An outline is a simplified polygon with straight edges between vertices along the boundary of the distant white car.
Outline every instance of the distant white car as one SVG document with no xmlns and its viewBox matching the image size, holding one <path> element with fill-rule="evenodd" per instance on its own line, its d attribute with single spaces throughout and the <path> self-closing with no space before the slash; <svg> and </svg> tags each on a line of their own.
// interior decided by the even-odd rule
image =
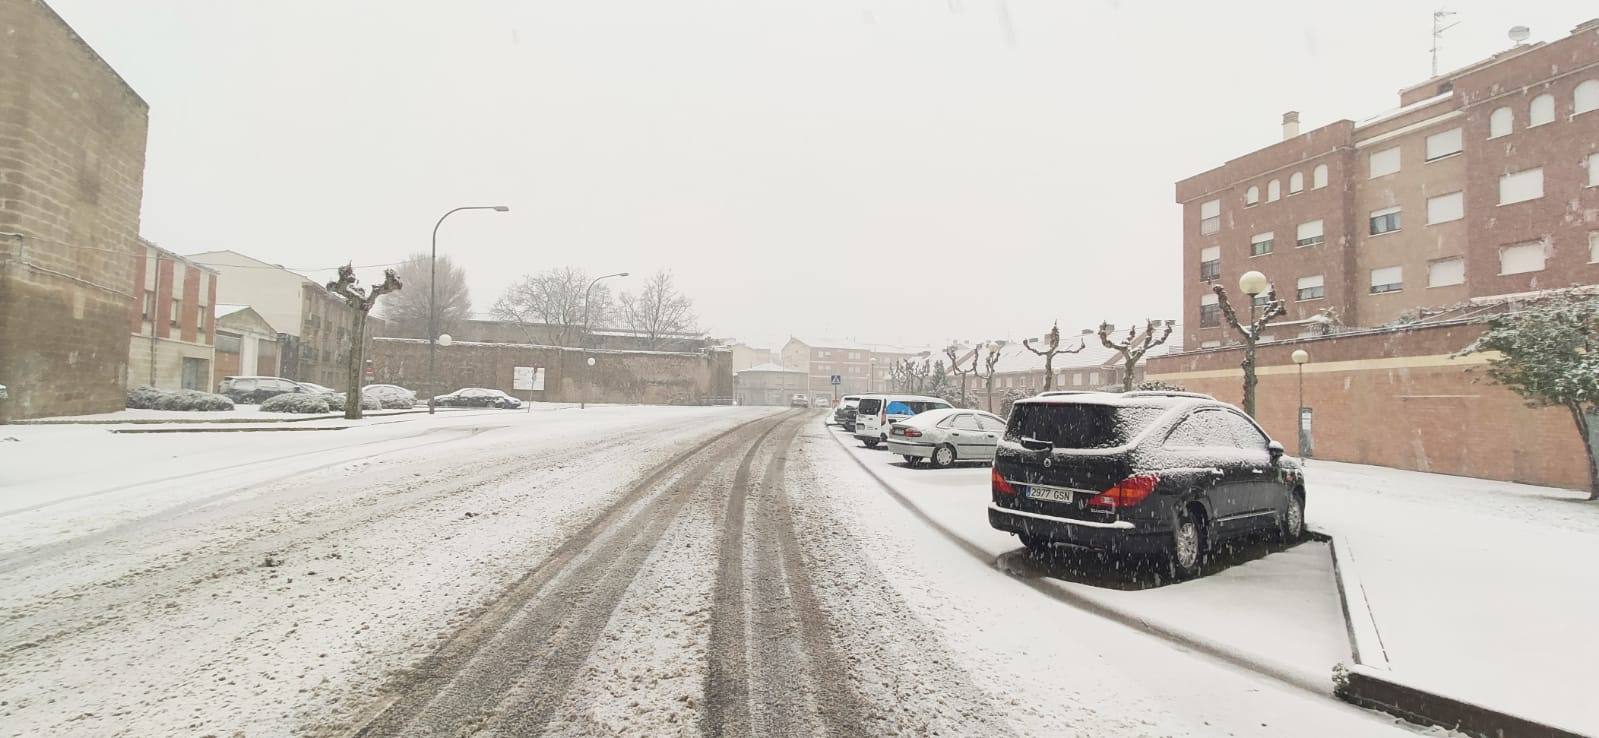
<svg viewBox="0 0 1599 738">
<path fill-rule="evenodd" d="M 521 400 L 500 390 L 483 388 L 464 388 L 454 392 L 433 397 L 435 404 L 439 406 L 486 407 L 495 407 L 505 409 L 513 409 L 521 407 Z"/>
<path fill-rule="evenodd" d="M 376 399 L 385 409 L 401 409 L 413 407 L 416 403 L 416 392 L 393 384 L 372 384 L 363 386 L 362 391 L 362 399 Z"/>
<path fill-rule="evenodd" d="M 903 457 L 908 464 L 915 465 L 926 459 L 936 468 L 947 467 L 957 462 L 972 461 L 992 462 L 999 438 L 1004 434 L 1006 422 L 997 416 L 983 411 L 949 408 L 931 410 L 891 424 L 887 439 L 888 450 Z"/>
<path fill-rule="evenodd" d="M 796 407 L 808 407 L 810 403 L 806 395 L 802 394 L 793 394 L 791 400 L 791 406 Z"/>
</svg>

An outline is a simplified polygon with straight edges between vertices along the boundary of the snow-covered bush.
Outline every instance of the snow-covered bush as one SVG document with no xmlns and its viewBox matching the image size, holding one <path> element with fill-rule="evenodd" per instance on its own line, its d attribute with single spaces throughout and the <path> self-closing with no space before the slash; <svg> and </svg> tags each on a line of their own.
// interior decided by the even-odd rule
<svg viewBox="0 0 1599 738">
<path fill-rule="evenodd" d="M 326 400 L 329 407 L 333 412 L 343 412 L 345 409 L 345 399 L 346 395 L 342 393 L 330 395 L 319 395 Z M 365 410 L 375 410 L 382 409 L 381 403 L 375 398 L 367 397 L 363 397 L 361 407 Z"/>
<path fill-rule="evenodd" d="M 1134 391 L 1186 392 L 1189 391 L 1181 386 L 1156 379 L 1157 380 L 1146 380 L 1137 384 L 1133 388 Z"/>
<path fill-rule="evenodd" d="M 225 411 L 234 409 L 234 404 L 230 399 L 222 395 L 194 390 L 163 390 L 147 386 L 138 386 L 129 391 L 127 404 L 128 408 L 179 411 Z"/>
<path fill-rule="evenodd" d="M 262 402 L 259 409 L 264 412 L 278 412 L 312 414 L 320 414 L 332 412 L 329 402 L 329 396 L 298 393 L 286 393 L 274 396 Z"/>
</svg>

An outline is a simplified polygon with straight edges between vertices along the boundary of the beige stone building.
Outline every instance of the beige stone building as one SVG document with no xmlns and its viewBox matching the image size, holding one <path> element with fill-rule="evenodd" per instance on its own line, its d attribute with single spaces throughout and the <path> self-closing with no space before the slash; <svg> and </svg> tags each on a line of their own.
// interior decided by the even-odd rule
<svg viewBox="0 0 1599 738">
<path fill-rule="evenodd" d="M 0 384 L 8 385 L 10 400 L 0 401 L 0 423 L 7 419 L 110 411 L 124 407 L 130 339 L 128 310 L 138 297 L 130 292 L 141 251 L 138 240 L 149 106 L 94 50 L 45 4 L 37 0 L 0 0 Z"/>
<path fill-rule="evenodd" d="M 132 311 L 132 331 L 128 359 L 128 386 L 147 385 L 165 389 L 213 390 L 214 343 L 216 334 L 214 309 L 217 289 L 217 272 L 141 239 L 146 258 L 138 261 L 132 289 L 139 298 L 136 309 Z"/>
<path fill-rule="evenodd" d="M 903 359 L 924 356 L 937 360 L 943 356 L 940 350 L 864 342 L 848 339 L 809 337 L 791 337 L 779 354 L 779 363 L 786 368 L 804 371 L 809 378 L 807 391 L 814 396 L 832 397 L 835 391 L 840 394 L 885 391 L 889 388 L 890 364 Z M 840 385 L 831 385 L 831 376 L 840 376 Z"/>
<path fill-rule="evenodd" d="M 253 309 L 245 305 L 218 304 L 215 309 L 216 335 L 213 384 L 219 384 L 222 379 L 229 376 L 277 376 L 279 369 L 278 332 Z"/>
<path fill-rule="evenodd" d="M 808 388 L 809 378 L 805 371 L 788 369 L 772 362 L 734 371 L 734 385 L 735 397 L 739 405 L 788 406 L 795 395 L 804 395 L 809 402 L 813 395 Z"/>
</svg>

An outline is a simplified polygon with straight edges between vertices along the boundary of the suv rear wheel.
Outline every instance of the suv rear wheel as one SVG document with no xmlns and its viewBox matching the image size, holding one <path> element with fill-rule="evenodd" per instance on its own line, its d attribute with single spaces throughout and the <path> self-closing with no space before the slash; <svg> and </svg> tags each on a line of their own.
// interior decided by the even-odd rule
<svg viewBox="0 0 1599 738">
<path fill-rule="evenodd" d="M 1171 575 L 1178 580 L 1192 578 L 1199 573 L 1203 563 L 1206 543 L 1202 514 L 1188 506 L 1178 511 L 1176 523 L 1173 530 L 1169 559 Z"/>
<path fill-rule="evenodd" d="M 1281 541 L 1289 543 L 1298 541 L 1303 534 L 1304 526 L 1304 493 L 1300 490 L 1296 489 L 1290 492 L 1284 511 L 1284 515 L 1279 518 L 1279 525 L 1278 536 Z"/>
</svg>

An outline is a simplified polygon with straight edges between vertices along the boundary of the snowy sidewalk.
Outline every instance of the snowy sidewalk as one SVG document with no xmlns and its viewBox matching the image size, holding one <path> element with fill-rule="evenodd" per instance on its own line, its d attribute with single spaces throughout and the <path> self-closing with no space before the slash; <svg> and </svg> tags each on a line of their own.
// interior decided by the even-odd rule
<svg viewBox="0 0 1599 738">
<path fill-rule="evenodd" d="M 1599 688 L 1599 639 L 1591 625 L 1599 606 L 1599 574 L 1593 570 L 1599 547 L 1599 503 L 1581 502 L 1584 495 L 1566 490 L 1315 460 L 1306 468 L 1310 490 L 1306 519 L 1312 529 L 1339 536 L 1339 546 L 1349 546 L 1394 675 L 1448 695 L 1586 734 L 1599 734 L 1599 713 L 1589 700 Z"/>
</svg>

